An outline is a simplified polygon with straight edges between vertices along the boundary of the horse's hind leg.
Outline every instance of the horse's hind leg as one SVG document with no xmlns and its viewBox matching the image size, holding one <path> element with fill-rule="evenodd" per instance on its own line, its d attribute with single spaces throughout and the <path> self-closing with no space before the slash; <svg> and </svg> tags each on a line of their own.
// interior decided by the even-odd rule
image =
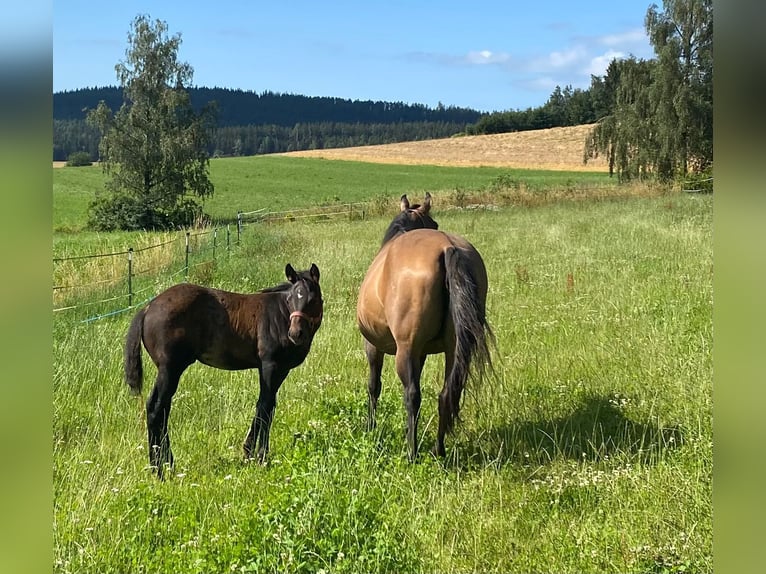
<svg viewBox="0 0 766 574">
<path fill-rule="evenodd" d="M 157 473 L 159 477 L 163 477 L 164 467 L 167 463 L 172 469 L 174 462 L 168 431 L 168 422 L 172 398 L 177 389 L 179 380 L 184 369 L 171 368 L 167 365 L 159 365 L 155 384 L 146 402 L 148 440 L 150 464 Z"/>
<path fill-rule="evenodd" d="M 368 422 L 367 427 L 369 431 L 376 427 L 376 412 L 378 400 L 381 392 L 381 376 L 384 359 L 384 353 L 380 351 L 373 345 L 369 341 L 365 340 L 365 351 L 369 366 L 368 395 Z"/>
<path fill-rule="evenodd" d="M 424 361 L 419 357 L 413 354 L 410 349 L 406 349 L 401 346 L 397 349 L 396 358 L 396 367 L 397 373 L 403 384 L 404 401 L 407 412 L 407 440 L 410 462 L 414 462 L 417 456 L 417 430 L 421 398 L 420 379 Z"/>
</svg>

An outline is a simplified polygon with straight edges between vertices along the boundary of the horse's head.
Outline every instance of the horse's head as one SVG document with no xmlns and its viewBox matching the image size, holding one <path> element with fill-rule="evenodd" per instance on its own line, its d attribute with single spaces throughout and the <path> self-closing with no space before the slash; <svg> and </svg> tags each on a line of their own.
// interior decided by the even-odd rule
<svg viewBox="0 0 766 574">
<path fill-rule="evenodd" d="M 319 283 L 320 272 L 316 264 L 312 264 L 309 270 L 298 272 L 288 263 L 285 269 L 286 276 L 291 285 L 287 294 L 287 303 L 290 314 L 288 337 L 292 343 L 299 346 L 311 340 L 321 324 L 323 313 L 323 302 L 321 290 Z"/>
<path fill-rule="evenodd" d="M 438 225 L 436 221 L 430 217 L 431 199 L 430 193 L 426 192 L 424 199 L 423 204 L 410 204 L 406 194 L 401 196 L 400 203 L 400 213 L 394 218 L 385 235 L 382 243 L 385 244 L 394 237 L 402 233 L 415 229 L 425 228 L 430 229 L 438 229 Z"/>
</svg>

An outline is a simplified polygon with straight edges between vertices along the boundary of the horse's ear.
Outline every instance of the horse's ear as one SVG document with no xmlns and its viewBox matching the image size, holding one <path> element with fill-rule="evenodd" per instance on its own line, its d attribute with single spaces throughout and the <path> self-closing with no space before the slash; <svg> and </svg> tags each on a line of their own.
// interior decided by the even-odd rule
<svg viewBox="0 0 766 574">
<path fill-rule="evenodd" d="M 285 274 L 290 283 L 295 283 L 298 281 L 298 277 L 297 273 L 290 263 L 287 263 L 285 270 Z"/>
<path fill-rule="evenodd" d="M 419 211 L 423 214 L 428 214 L 430 210 L 431 206 L 431 194 L 428 192 L 426 192 L 423 204 L 419 209 Z"/>
<path fill-rule="evenodd" d="M 400 209 L 401 211 L 405 211 L 410 208 L 410 204 L 406 194 L 405 194 L 401 196 L 400 201 Z"/>
<path fill-rule="evenodd" d="M 320 272 L 318 267 L 316 264 L 312 263 L 312 264 L 309 271 L 311 277 L 314 282 L 319 283 L 320 276 Z"/>
</svg>

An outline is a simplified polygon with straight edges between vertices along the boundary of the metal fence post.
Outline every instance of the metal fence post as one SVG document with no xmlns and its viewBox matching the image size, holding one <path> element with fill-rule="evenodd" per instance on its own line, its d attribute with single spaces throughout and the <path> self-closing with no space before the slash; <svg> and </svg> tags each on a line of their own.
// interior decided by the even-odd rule
<svg viewBox="0 0 766 574">
<path fill-rule="evenodd" d="M 189 269 L 189 259 L 190 247 L 189 243 L 190 233 L 191 232 L 187 231 L 185 241 L 185 277 L 188 281 Z"/>
<path fill-rule="evenodd" d="M 242 212 L 238 210 L 237 215 L 237 245 L 241 244 L 240 243 L 240 240 L 242 224 Z"/>
<path fill-rule="evenodd" d="M 217 228 L 214 228 L 213 233 L 213 257 L 214 261 L 216 257 L 216 253 L 217 233 Z"/>
<path fill-rule="evenodd" d="M 133 265 L 133 255 L 134 251 L 132 247 L 128 248 L 128 299 L 129 307 L 132 307 L 133 303 L 133 291 L 132 287 Z"/>
<path fill-rule="evenodd" d="M 230 234 L 231 236 L 230 229 L 230 224 L 227 223 L 226 230 L 226 238 L 227 254 L 230 250 Z"/>
</svg>

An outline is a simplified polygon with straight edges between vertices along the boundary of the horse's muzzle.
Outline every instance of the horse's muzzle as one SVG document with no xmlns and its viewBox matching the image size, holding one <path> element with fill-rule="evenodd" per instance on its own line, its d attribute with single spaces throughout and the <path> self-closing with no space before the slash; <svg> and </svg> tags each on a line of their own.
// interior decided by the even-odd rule
<svg viewBox="0 0 766 574">
<path fill-rule="evenodd" d="M 288 332 L 288 338 L 293 344 L 298 345 L 304 344 L 309 337 L 313 334 L 321 321 L 321 318 L 315 318 L 301 311 L 295 311 L 290 314 L 290 322 Z"/>
</svg>

